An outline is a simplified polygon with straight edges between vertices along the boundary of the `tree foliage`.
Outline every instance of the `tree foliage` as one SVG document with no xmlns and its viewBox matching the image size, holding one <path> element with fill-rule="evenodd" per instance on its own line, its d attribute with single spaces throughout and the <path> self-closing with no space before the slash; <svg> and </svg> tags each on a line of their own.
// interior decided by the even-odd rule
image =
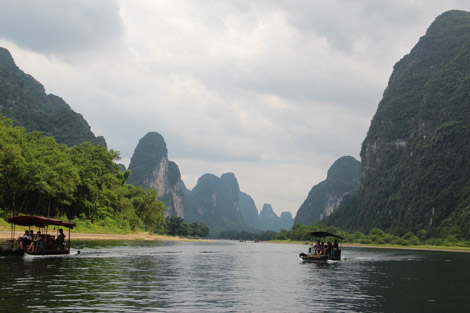
<svg viewBox="0 0 470 313">
<path fill-rule="evenodd" d="M 165 224 L 165 233 L 169 235 L 176 236 L 180 236 L 189 237 L 187 236 L 196 237 L 207 237 L 209 233 L 209 228 L 205 224 L 197 222 L 190 224 L 187 223 L 180 217 L 173 216 L 175 217 L 166 217 Z"/>
<path fill-rule="evenodd" d="M 39 132 L 26 132 L 24 128 L 14 127 L 12 121 L 0 116 L 0 207 L 12 215 L 27 214 L 49 216 L 65 216 L 70 219 L 78 217 L 90 219 L 92 221 L 116 221 L 118 227 L 130 230 L 145 230 L 159 232 L 164 230 L 164 206 L 157 198 L 156 190 L 133 186 L 125 183 L 129 175 L 129 171 L 121 172 L 115 161 L 119 159 L 119 153 L 108 149 L 102 145 L 96 145 L 86 142 L 70 148 L 63 144 L 59 144 L 51 137 L 44 136 Z"/>
<path fill-rule="evenodd" d="M 373 228 L 366 234 L 359 232 L 350 233 L 336 227 L 320 223 L 308 226 L 301 224 L 295 224 L 291 230 L 283 230 L 273 236 L 273 239 L 279 240 L 302 241 L 307 242 L 313 239 L 311 232 L 318 231 L 325 231 L 345 236 L 344 242 L 349 243 L 385 245 L 399 245 L 404 246 L 415 245 L 428 245 L 455 246 L 470 247 L 470 241 L 464 239 L 459 228 L 455 227 L 444 232 L 437 232 L 427 231 L 423 229 L 416 232 L 409 231 L 401 236 L 388 233 L 377 227 Z"/>
</svg>

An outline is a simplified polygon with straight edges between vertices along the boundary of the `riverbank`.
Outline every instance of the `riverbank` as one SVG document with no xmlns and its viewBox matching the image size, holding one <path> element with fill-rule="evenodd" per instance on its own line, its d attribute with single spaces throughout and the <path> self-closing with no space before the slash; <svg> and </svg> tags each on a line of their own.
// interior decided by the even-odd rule
<svg viewBox="0 0 470 313">
<path fill-rule="evenodd" d="M 343 244 L 343 247 L 355 247 L 368 248 L 391 249 L 412 250 L 431 251 L 435 251 L 456 252 L 461 252 L 470 253 L 470 247 L 445 246 L 420 245 L 412 246 L 390 245 L 371 245 L 357 244 L 353 244 L 347 243 L 349 244 Z"/>
<path fill-rule="evenodd" d="M 166 241 L 211 241 L 208 239 L 184 238 L 184 237 L 161 235 L 145 233 L 125 234 L 107 234 L 85 233 L 78 233 L 72 232 L 71 237 L 72 240 L 143 240 Z M 0 240 L 5 240 L 10 239 L 11 235 L 11 231 L 0 231 Z M 21 231 L 15 232 L 15 237 L 18 237 L 22 235 Z"/>
<path fill-rule="evenodd" d="M 347 243 L 343 243 L 341 247 L 355 247 L 366 248 L 389 249 L 411 250 L 424 251 L 436 251 L 455 252 L 459 252 L 470 253 L 470 247 L 446 246 L 419 245 L 411 245 L 407 246 L 397 245 L 387 245 L 369 244 Z M 308 245 L 312 243 L 309 243 L 299 241 L 277 240 L 273 240 L 269 241 L 274 243 L 297 244 L 301 244 Z"/>
</svg>

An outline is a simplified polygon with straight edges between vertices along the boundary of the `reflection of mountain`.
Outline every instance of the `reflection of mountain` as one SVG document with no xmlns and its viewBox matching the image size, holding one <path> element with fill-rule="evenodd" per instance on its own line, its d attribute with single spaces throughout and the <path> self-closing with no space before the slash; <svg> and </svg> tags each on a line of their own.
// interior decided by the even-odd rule
<svg viewBox="0 0 470 313">
<path fill-rule="evenodd" d="M 165 205 L 167 209 L 166 216 L 175 216 L 184 217 L 183 185 L 177 164 L 168 160 L 168 154 L 166 144 L 162 136 L 156 132 L 150 132 L 140 139 L 136 147 L 129 166 L 131 174 L 127 182 L 134 185 L 141 185 L 146 188 L 155 188 L 158 192 L 158 197 Z"/>
<path fill-rule="evenodd" d="M 344 197 L 351 192 L 356 190 L 360 183 L 361 171 L 360 162 L 350 156 L 346 156 L 335 161 L 328 171 L 326 180 L 314 186 L 310 191 L 307 198 L 299 209 L 295 218 L 295 223 L 299 223 L 309 225 L 318 222 L 327 217 L 340 205 Z"/>
<path fill-rule="evenodd" d="M 101 144 L 106 145 L 105 141 L 103 137 L 97 137 L 91 132 L 90 127 L 83 117 L 79 114 L 73 111 L 67 103 L 61 98 L 51 94 L 46 94 L 43 86 L 31 76 L 25 73 L 16 66 L 13 59 L 8 50 L 0 47 L 0 113 L 5 116 L 13 120 L 28 131 L 41 131 L 49 136 L 53 136 L 57 142 L 66 144 L 70 146 L 77 145 L 83 142 L 90 142 L 94 144 Z"/>
<path fill-rule="evenodd" d="M 396 64 L 361 149 L 362 171 L 362 181 L 357 195 L 347 200 L 327 219 L 328 223 L 349 229 L 367 231 L 374 227 L 399 234 L 412 230 L 426 229 L 430 232 L 446 231 L 444 236 L 452 235 L 470 239 L 470 81 L 470 13 L 461 11 L 450 11 L 438 17 L 412 50 Z"/>
</svg>

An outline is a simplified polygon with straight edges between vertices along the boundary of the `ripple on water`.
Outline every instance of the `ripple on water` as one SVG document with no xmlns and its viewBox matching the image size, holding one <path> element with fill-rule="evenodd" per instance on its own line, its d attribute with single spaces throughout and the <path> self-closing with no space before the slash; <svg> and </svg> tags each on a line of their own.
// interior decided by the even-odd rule
<svg viewBox="0 0 470 313">
<path fill-rule="evenodd" d="M 449 255 L 418 253 L 407 251 L 347 248 L 342 251 L 347 260 L 333 265 L 299 263 L 298 254 L 305 248 L 299 245 L 259 244 L 231 242 L 207 243 L 184 243 L 126 242 L 121 245 L 101 243 L 83 242 L 80 247 L 81 255 L 74 258 L 36 259 L 26 262 L 21 259 L 9 262 L 0 259 L 0 272 L 2 279 L 0 298 L 4 308 L 24 312 L 266 312 L 381 312 L 386 311 L 409 312 L 418 307 L 429 312 L 438 312 L 444 302 L 450 310 L 449 300 L 459 304 L 457 311 L 470 311 L 469 305 L 461 294 L 470 278 L 467 270 L 469 263 L 468 255 L 458 258 Z M 447 276 L 429 277 L 429 272 L 438 272 L 444 268 Z M 446 284 L 448 293 L 442 296 L 442 284 Z M 398 299 L 409 306 L 397 306 Z M 447 260 L 451 261 L 453 266 L 449 269 Z"/>
</svg>

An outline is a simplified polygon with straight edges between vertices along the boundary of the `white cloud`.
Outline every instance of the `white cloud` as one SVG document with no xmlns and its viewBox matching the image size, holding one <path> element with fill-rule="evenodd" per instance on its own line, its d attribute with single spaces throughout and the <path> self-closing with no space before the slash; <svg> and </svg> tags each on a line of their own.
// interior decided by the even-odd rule
<svg viewBox="0 0 470 313">
<path fill-rule="evenodd" d="M 111 148 L 121 151 L 124 162 L 129 160 L 139 139 L 149 131 L 158 131 L 166 139 L 170 158 L 178 164 L 187 185 L 192 188 L 199 177 L 208 172 L 219 176 L 226 172 L 234 172 L 243 191 L 251 195 L 260 209 L 264 202 L 271 203 L 277 213 L 287 209 L 294 214 L 312 186 L 325 179 L 328 168 L 341 156 L 350 155 L 358 158 L 361 145 L 395 63 L 413 47 L 436 16 L 450 9 L 470 9 L 469 1 L 425 1 L 409 0 L 383 1 L 365 0 L 355 1 L 337 0 L 325 2 L 304 0 L 294 1 L 275 0 L 239 1 L 164 1 L 146 0 L 124 1 L 41 1 L 0 1 L 0 44 L 11 51 L 19 67 L 39 80 L 49 92 L 61 96 L 74 110 L 83 114 L 97 135 L 103 135 Z"/>
</svg>

